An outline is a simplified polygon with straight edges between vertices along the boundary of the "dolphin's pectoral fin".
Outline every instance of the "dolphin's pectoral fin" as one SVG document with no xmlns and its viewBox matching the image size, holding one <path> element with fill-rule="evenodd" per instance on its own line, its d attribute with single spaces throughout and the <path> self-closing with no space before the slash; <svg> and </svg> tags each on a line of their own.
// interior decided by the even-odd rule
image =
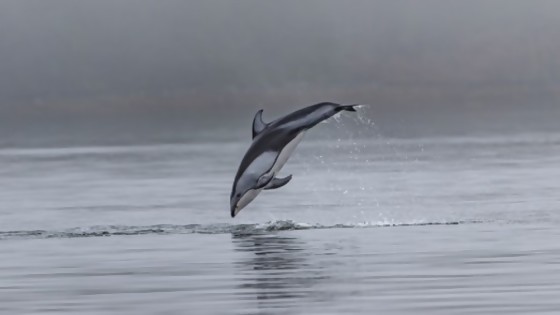
<svg viewBox="0 0 560 315">
<path fill-rule="evenodd" d="M 270 174 L 267 174 L 263 175 L 259 178 L 255 187 L 253 188 L 256 189 L 261 189 L 267 186 L 274 178 L 274 173 Z"/>
<path fill-rule="evenodd" d="M 274 179 L 270 181 L 270 183 L 266 186 L 263 188 L 266 190 L 276 189 L 281 187 L 285 185 L 292 179 L 292 175 L 290 175 L 284 178 L 274 178 Z"/>
<path fill-rule="evenodd" d="M 262 117 L 263 110 L 261 109 L 256 113 L 253 121 L 252 132 L 253 138 L 254 138 L 268 126 L 263 120 Z"/>
</svg>

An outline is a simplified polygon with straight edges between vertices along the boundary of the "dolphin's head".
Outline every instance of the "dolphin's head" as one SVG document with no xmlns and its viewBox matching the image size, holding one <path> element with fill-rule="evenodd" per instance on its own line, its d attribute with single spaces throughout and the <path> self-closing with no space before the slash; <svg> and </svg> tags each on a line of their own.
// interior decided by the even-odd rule
<svg viewBox="0 0 560 315">
<path fill-rule="evenodd" d="M 236 216 L 237 214 L 238 213 L 252 201 L 254 200 L 261 191 L 261 189 L 255 190 L 257 189 L 251 189 L 242 194 L 238 194 L 233 197 L 232 198 L 230 202 L 231 214 L 232 218 Z"/>
<path fill-rule="evenodd" d="M 258 194 L 263 190 L 261 189 L 255 189 L 257 182 L 256 180 L 248 178 L 244 178 L 243 176 L 234 183 L 230 199 L 230 203 L 231 217 L 235 217 L 240 211 L 256 198 Z"/>
</svg>

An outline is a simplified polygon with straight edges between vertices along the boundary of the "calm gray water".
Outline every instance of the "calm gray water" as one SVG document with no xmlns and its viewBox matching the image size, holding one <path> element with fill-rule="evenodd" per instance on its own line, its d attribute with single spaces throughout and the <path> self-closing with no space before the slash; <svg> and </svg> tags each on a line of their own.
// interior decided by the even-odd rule
<svg viewBox="0 0 560 315">
<path fill-rule="evenodd" d="M 229 195 L 233 177 L 248 142 L 0 150 L 0 314 L 433 314 L 559 314 L 560 308 L 560 196 L 558 192 L 560 173 L 560 134 L 524 134 L 508 136 L 393 140 L 380 137 L 320 140 L 309 134 L 282 172 L 295 174 L 291 183 L 278 190 L 263 193 L 235 219 L 229 218 Z"/>
</svg>

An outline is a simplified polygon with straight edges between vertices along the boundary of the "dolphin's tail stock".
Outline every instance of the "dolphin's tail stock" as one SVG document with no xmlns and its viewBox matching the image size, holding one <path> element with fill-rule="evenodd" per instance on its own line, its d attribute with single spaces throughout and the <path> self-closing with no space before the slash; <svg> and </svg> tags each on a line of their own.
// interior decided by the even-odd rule
<svg viewBox="0 0 560 315">
<path fill-rule="evenodd" d="M 346 111 L 355 112 L 358 111 L 354 108 L 360 104 L 353 104 L 351 105 L 340 105 L 337 109 L 337 111 Z"/>
</svg>

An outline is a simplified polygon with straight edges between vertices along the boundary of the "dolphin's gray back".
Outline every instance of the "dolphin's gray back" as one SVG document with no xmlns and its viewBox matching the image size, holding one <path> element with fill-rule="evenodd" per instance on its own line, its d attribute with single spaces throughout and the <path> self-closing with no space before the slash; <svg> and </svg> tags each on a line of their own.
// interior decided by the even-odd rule
<svg viewBox="0 0 560 315">
<path fill-rule="evenodd" d="M 331 103 L 322 103 L 320 104 L 312 105 L 289 114 L 271 123 L 268 128 L 282 127 L 294 130 L 298 130 L 298 132 L 309 129 L 313 127 L 322 121 L 329 118 L 338 112 L 338 105 Z"/>
</svg>

